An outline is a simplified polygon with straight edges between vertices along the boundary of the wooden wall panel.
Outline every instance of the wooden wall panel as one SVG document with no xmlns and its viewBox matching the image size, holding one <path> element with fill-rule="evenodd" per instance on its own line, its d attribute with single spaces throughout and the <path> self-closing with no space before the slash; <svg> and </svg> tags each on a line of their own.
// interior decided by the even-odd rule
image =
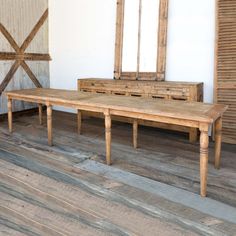
<svg viewBox="0 0 236 236">
<path fill-rule="evenodd" d="M 223 118 L 223 142 L 229 143 L 236 144 L 236 0 L 216 0 L 216 55 L 215 78 L 215 102 L 229 105 L 229 109 L 225 114 Z"/>
<path fill-rule="evenodd" d="M 0 0 L 0 22 L 12 36 L 16 42 L 18 46 L 21 46 L 24 41 L 30 33 L 45 11 L 48 7 L 48 0 L 42 0 L 38 1 L 32 0 Z M 27 48 L 25 52 L 30 53 L 49 54 L 48 31 L 48 18 L 42 26 Z M 48 61 L 25 61 L 30 68 L 43 87 L 49 87 L 49 65 Z M 5 90 L 10 90 L 28 88 L 33 88 L 35 86 L 21 66 L 19 67 Z M 8 61 L 0 60 L 0 85 L 14 62 L 14 60 L 6 60 Z M 14 50 L 0 31 L 0 52 L 15 52 Z M 21 102 L 16 102 L 13 108 L 16 111 L 31 108 L 33 105 Z M 7 112 L 7 106 L 5 97 L 2 95 L 0 98 L 0 114 Z"/>
</svg>

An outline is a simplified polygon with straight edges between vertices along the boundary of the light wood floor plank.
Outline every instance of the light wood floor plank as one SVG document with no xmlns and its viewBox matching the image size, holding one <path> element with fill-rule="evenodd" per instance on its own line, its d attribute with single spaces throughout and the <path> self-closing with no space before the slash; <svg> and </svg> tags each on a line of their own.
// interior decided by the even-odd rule
<svg viewBox="0 0 236 236">
<path fill-rule="evenodd" d="M 87 119 L 82 122 L 82 134 L 78 137 L 76 115 L 54 111 L 53 126 L 54 146 L 48 148 L 45 115 L 43 119 L 44 126 L 38 125 L 38 115 L 19 117 L 13 120 L 13 134 L 9 136 L 6 120 L 0 125 L 0 205 L 1 209 L 0 218 L 0 233 L 4 232 L 19 235 L 76 235 L 78 228 L 86 235 L 154 235 L 158 234 L 171 235 L 232 235 L 236 230 L 235 226 L 231 223 L 174 202 L 143 189 L 139 188 L 132 182 L 123 182 L 100 173 L 76 167 L 90 161 L 96 161 L 101 164 L 105 162 L 104 122 L 96 119 Z M 176 187 L 184 189 L 194 194 L 199 188 L 199 175 L 198 144 L 189 144 L 186 137 L 160 131 L 160 130 L 141 127 L 139 133 L 139 149 L 135 150 L 132 146 L 132 128 L 129 124 L 114 123 L 112 137 L 113 141 L 112 148 L 113 168 L 129 173 Z M 216 171 L 210 163 L 209 174 L 209 197 L 232 206 L 236 207 L 235 193 L 236 183 L 235 164 L 235 146 L 223 145 L 222 156 L 222 170 Z M 213 156 L 213 145 L 210 143 L 210 156 Z M 50 216 L 51 222 L 43 217 Z"/>
</svg>

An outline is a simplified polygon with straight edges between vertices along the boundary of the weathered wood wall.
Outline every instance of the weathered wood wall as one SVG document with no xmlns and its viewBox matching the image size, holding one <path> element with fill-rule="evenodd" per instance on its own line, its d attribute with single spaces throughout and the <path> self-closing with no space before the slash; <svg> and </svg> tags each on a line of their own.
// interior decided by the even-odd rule
<svg viewBox="0 0 236 236">
<path fill-rule="evenodd" d="M 18 44 L 19 48 L 30 33 L 45 11 L 48 7 L 48 0 L 42 0 L 38 1 L 32 0 L 0 0 L 0 23 L 4 26 Z M 40 53 L 45 54 L 49 52 L 48 33 L 48 18 L 42 26 L 25 52 L 30 53 Z M 49 87 L 49 63 L 46 61 L 27 61 L 27 66 L 28 65 L 43 87 Z M 21 66 L 20 66 L 5 90 L 11 90 L 27 88 L 31 88 L 35 87 L 35 86 Z M 0 85 L 3 80 L 7 74 L 14 62 L 14 61 L 0 61 Z M 0 52 L 15 52 L 11 46 L 0 31 Z M 21 102 L 16 102 L 13 107 L 14 111 L 17 111 L 31 108 L 33 105 Z M 0 99 L 0 114 L 6 113 L 7 109 L 6 99 L 3 94 Z"/>
</svg>

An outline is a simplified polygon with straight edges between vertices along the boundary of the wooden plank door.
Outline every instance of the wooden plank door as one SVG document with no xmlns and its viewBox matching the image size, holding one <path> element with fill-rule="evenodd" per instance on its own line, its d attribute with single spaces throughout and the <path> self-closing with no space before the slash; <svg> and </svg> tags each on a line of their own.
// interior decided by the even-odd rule
<svg viewBox="0 0 236 236">
<path fill-rule="evenodd" d="M 215 102 L 229 105 L 229 109 L 225 114 L 223 118 L 223 142 L 229 143 L 236 144 L 236 0 L 216 0 L 216 55 L 215 78 Z"/>
<path fill-rule="evenodd" d="M 49 87 L 49 65 L 48 61 L 50 61 L 48 39 L 48 0 L 42 0 L 38 1 L 32 0 L 0 0 L 0 113 L 6 113 L 7 109 L 7 103 L 6 98 L 1 94 L 5 91 L 38 87 Z M 33 107 L 30 104 L 21 102 L 16 102 L 13 107 L 13 111 L 17 111 L 27 109 Z"/>
</svg>

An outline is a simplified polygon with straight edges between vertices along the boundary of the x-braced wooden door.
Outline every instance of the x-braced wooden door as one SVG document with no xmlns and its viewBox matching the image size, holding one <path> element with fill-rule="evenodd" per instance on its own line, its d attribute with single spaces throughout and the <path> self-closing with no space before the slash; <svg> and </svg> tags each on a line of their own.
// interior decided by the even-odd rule
<svg viewBox="0 0 236 236">
<path fill-rule="evenodd" d="M 49 61 L 50 59 L 48 43 L 48 0 L 42 0 L 38 1 L 32 0 L 0 0 L 0 94 L 1 98 L 0 103 L 0 113 L 5 113 L 7 108 L 6 104 L 6 100 L 2 93 L 6 90 L 12 90 L 39 87 L 49 87 Z M 16 102 L 13 110 L 21 110 L 33 107 L 29 104 L 20 102 Z"/>
</svg>

